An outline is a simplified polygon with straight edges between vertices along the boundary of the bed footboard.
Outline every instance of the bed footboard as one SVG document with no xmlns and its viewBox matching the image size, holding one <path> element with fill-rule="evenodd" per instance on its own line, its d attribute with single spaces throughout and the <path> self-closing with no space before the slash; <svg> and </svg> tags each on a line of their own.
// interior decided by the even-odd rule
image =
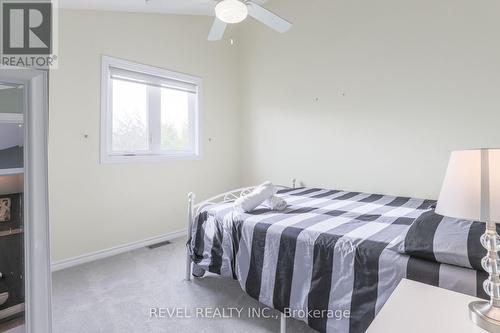
<svg viewBox="0 0 500 333">
<path fill-rule="evenodd" d="M 188 225 L 187 227 L 188 239 L 191 237 L 192 231 L 193 211 L 194 207 L 195 194 L 192 191 L 188 195 L 188 206 L 187 217 Z M 190 256 L 189 251 L 187 251 L 185 279 L 188 281 L 192 280 L 191 279 L 192 267 L 192 261 Z"/>
<path fill-rule="evenodd" d="M 211 204 L 236 200 L 236 199 L 251 192 L 256 186 L 239 189 L 220 194 L 195 205 L 195 194 L 192 192 L 188 194 L 188 199 L 187 220 L 188 224 L 187 229 L 189 240 L 192 235 L 192 230 L 195 216 L 205 207 Z M 193 263 L 188 248 L 186 248 L 186 262 L 185 281 L 191 281 Z M 282 312 L 280 315 L 280 333 L 286 333 L 286 318 Z M 296 189 L 296 179 L 292 179 L 292 188 Z M 281 188 L 291 188 L 286 186 L 277 186 Z"/>
<path fill-rule="evenodd" d="M 208 205 L 224 202 L 232 201 L 251 192 L 256 186 L 251 187 L 247 187 L 234 190 L 220 194 L 201 202 L 195 205 L 195 200 L 196 196 L 195 193 L 191 192 L 188 195 L 187 224 L 188 239 L 192 236 L 192 229 L 194 221 L 194 217 L 198 215 L 201 210 Z M 185 281 L 191 281 L 192 269 L 192 260 L 188 249 L 186 249 L 186 262 Z M 296 188 L 296 180 L 295 178 L 291 180 L 292 188 Z M 278 185 L 277 187 L 284 188 L 288 188 L 290 187 Z"/>
</svg>

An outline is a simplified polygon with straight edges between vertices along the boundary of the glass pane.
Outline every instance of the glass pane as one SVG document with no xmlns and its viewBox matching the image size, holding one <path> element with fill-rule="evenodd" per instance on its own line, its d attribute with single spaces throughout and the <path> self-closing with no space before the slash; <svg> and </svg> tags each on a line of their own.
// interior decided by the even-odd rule
<svg viewBox="0 0 500 333">
<path fill-rule="evenodd" d="M 144 150 L 148 150 L 148 112 L 147 85 L 118 80 L 112 80 L 113 87 L 112 106 L 112 151 L 128 152 Z"/>
<path fill-rule="evenodd" d="M 7 85 L 0 83 L 0 113 L 7 113 L 12 114 L 10 113 L 23 114 L 23 96 L 24 90 L 22 87 L 18 88 L 11 85 Z"/>
<path fill-rule="evenodd" d="M 161 88 L 161 149 L 166 150 L 189 150 L 191 147 L 191 143 L 189 125 L 189 93 L 183 91 L 165 88 Z"/>
<path fill-rule="evenodd" d="M 23 203 L 24 181 L 24 168 L 23 153 L 24 149 L 23 100 L 23 86 L 16 87 L 0 84 L 0 113 L 18 114 L 18 116 L 11 116 L 12 121 L 4 122 L 0 121 L 0 272 L 2 276 L 0 280 L 0 331 L 16 328 L 15 332 L 23 332 L 25 292 L 24 273 L 24 214 Z"/>
</svg>

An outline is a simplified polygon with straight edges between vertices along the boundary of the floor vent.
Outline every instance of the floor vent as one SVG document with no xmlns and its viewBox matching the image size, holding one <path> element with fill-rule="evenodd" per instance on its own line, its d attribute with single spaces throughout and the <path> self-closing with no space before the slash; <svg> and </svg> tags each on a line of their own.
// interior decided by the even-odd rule
<svg viewBox="0 0 500 333">
<path fill-rule="evenodd" d="M 164 246 L 171 244 L 171 242 L 169 241 L 165 241 L 163 242 L 157 243 L 146 247 L 149 249 L 154 249 Z"/>
</svg>

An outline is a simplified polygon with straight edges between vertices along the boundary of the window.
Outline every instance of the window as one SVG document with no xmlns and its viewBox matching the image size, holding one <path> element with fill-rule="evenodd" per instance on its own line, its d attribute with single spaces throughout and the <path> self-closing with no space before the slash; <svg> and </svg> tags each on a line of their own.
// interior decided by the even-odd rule
<svg viewBox="0 0 500 333">
<path fill-rule="evenodd" d="M 201 79 L 195 77 L 169 71 L 162 69 L 104 56 L 102 60 L 102 109 L 101 162 L 114 162 L 143 161 L 174 158 L 197 158 L 199 154 L 199 114 Z"/>
</svg>

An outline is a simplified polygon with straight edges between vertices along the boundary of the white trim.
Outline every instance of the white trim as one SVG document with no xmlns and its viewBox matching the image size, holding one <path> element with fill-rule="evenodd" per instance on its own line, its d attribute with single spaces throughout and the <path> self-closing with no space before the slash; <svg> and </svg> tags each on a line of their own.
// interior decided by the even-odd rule
<svg viewBox="0 0 500 333">
<path fill-rule="evenodd" d="M 48 196 L 48 161 L 47 157 L 48 143 L 48 72 L 38 72 L 37 76 L 32 78 L 27 86 L 26 93 L 27 105 L 25 119 L 25 134 L 26 142 L 24 152 L 25 160 L 25 193 L 24 197 L 26 217 L 25 221 L 26 275 L 29 280 L 26 285 L 27 323 L 26 321 L 27 332 L 52 332 L 52 310 L 51 301 L 52 287 L 50 267 L 50 242 Z"/>
<path fill-rule="evenodd" d="M 148 246 L 162 242 L 167 241 L 186 236 L 188 231 L 184 229 L 177 231 L 158 236 L 157 236 L 142 240 L 94 252 L 71 258 L 53 262 L 51 266 L 53 272 L 72 267 L 97 260 L 113 256 Z"/>
<path fill-rule="evenodd" d="M 15 124 L 21 124 L 24 122 L 24 118 L 23 114 L 13 113 L 0 113 L 0 123 Z"/>
<path fill-rule="evenodd" d="M 3 82 L 24 85 L 24 121 L 25 125 L 24 174 L 24 193 L 25 235 L 24 239 L 25 257 L 25 277 L 26 333 L 50 333 L 52 329 L 52 322 L 50 252 L 48 213 L 47 132 L 48 124 L 48 72 L 31 69 L 22 69 L 11 67 L 2 67 L 0 71 L 0 77 Z"/>
<path fill-rule="evenodd" d="M 177 154 L 172 154 L 150 155 L 132 155 L 128 156 L 120 155 L 108 155 L 104 160 L 100 160 L 102 164 L 123 163 L 134 163 L 149 162 L 147 163 L 156 162 L 160 162 L 168 160 L 199 160 L 202 158 L 199 156 L 194 156 L 190 153 L 183 154 L 182 152 Z"/>
<path fill-rule="evenodd" d="M 148 162 L 171 160 L 199 160 L 201 157 L 201 122 L 202 80 L 200 77 L 172 71 L 161 68 L 133 62 L 104 55 L 102 55 L 101 64 L 101 126 L 100 149 L 100 164 L 117 163 L 125 163 Z M 150 76 L 161 77 L 187 83 L 196 87 L 196 98 L 195 103 L 189 103 L 193 110 L 189 109 L 190 115 L 190 131 L 189 136 L 194 141 L 192 147 L 186 151 L 182 151 L 168 150 L 170 151 L 158 150 L 160 144 L 157 142 L 151 146 L 149 151 L 143 153 L 139 152 L 132 152 L 132 154 L 117 152 L 111 152 L 111 131 L 110 131 L 112 119 L 112 100 L 108 97 L 112 94 L 111 73 L 112 68 L 122 69 L 126 71 L 131 71 Z M 150 131 L 155 129 L 150 127 Z"/>
</svg>

